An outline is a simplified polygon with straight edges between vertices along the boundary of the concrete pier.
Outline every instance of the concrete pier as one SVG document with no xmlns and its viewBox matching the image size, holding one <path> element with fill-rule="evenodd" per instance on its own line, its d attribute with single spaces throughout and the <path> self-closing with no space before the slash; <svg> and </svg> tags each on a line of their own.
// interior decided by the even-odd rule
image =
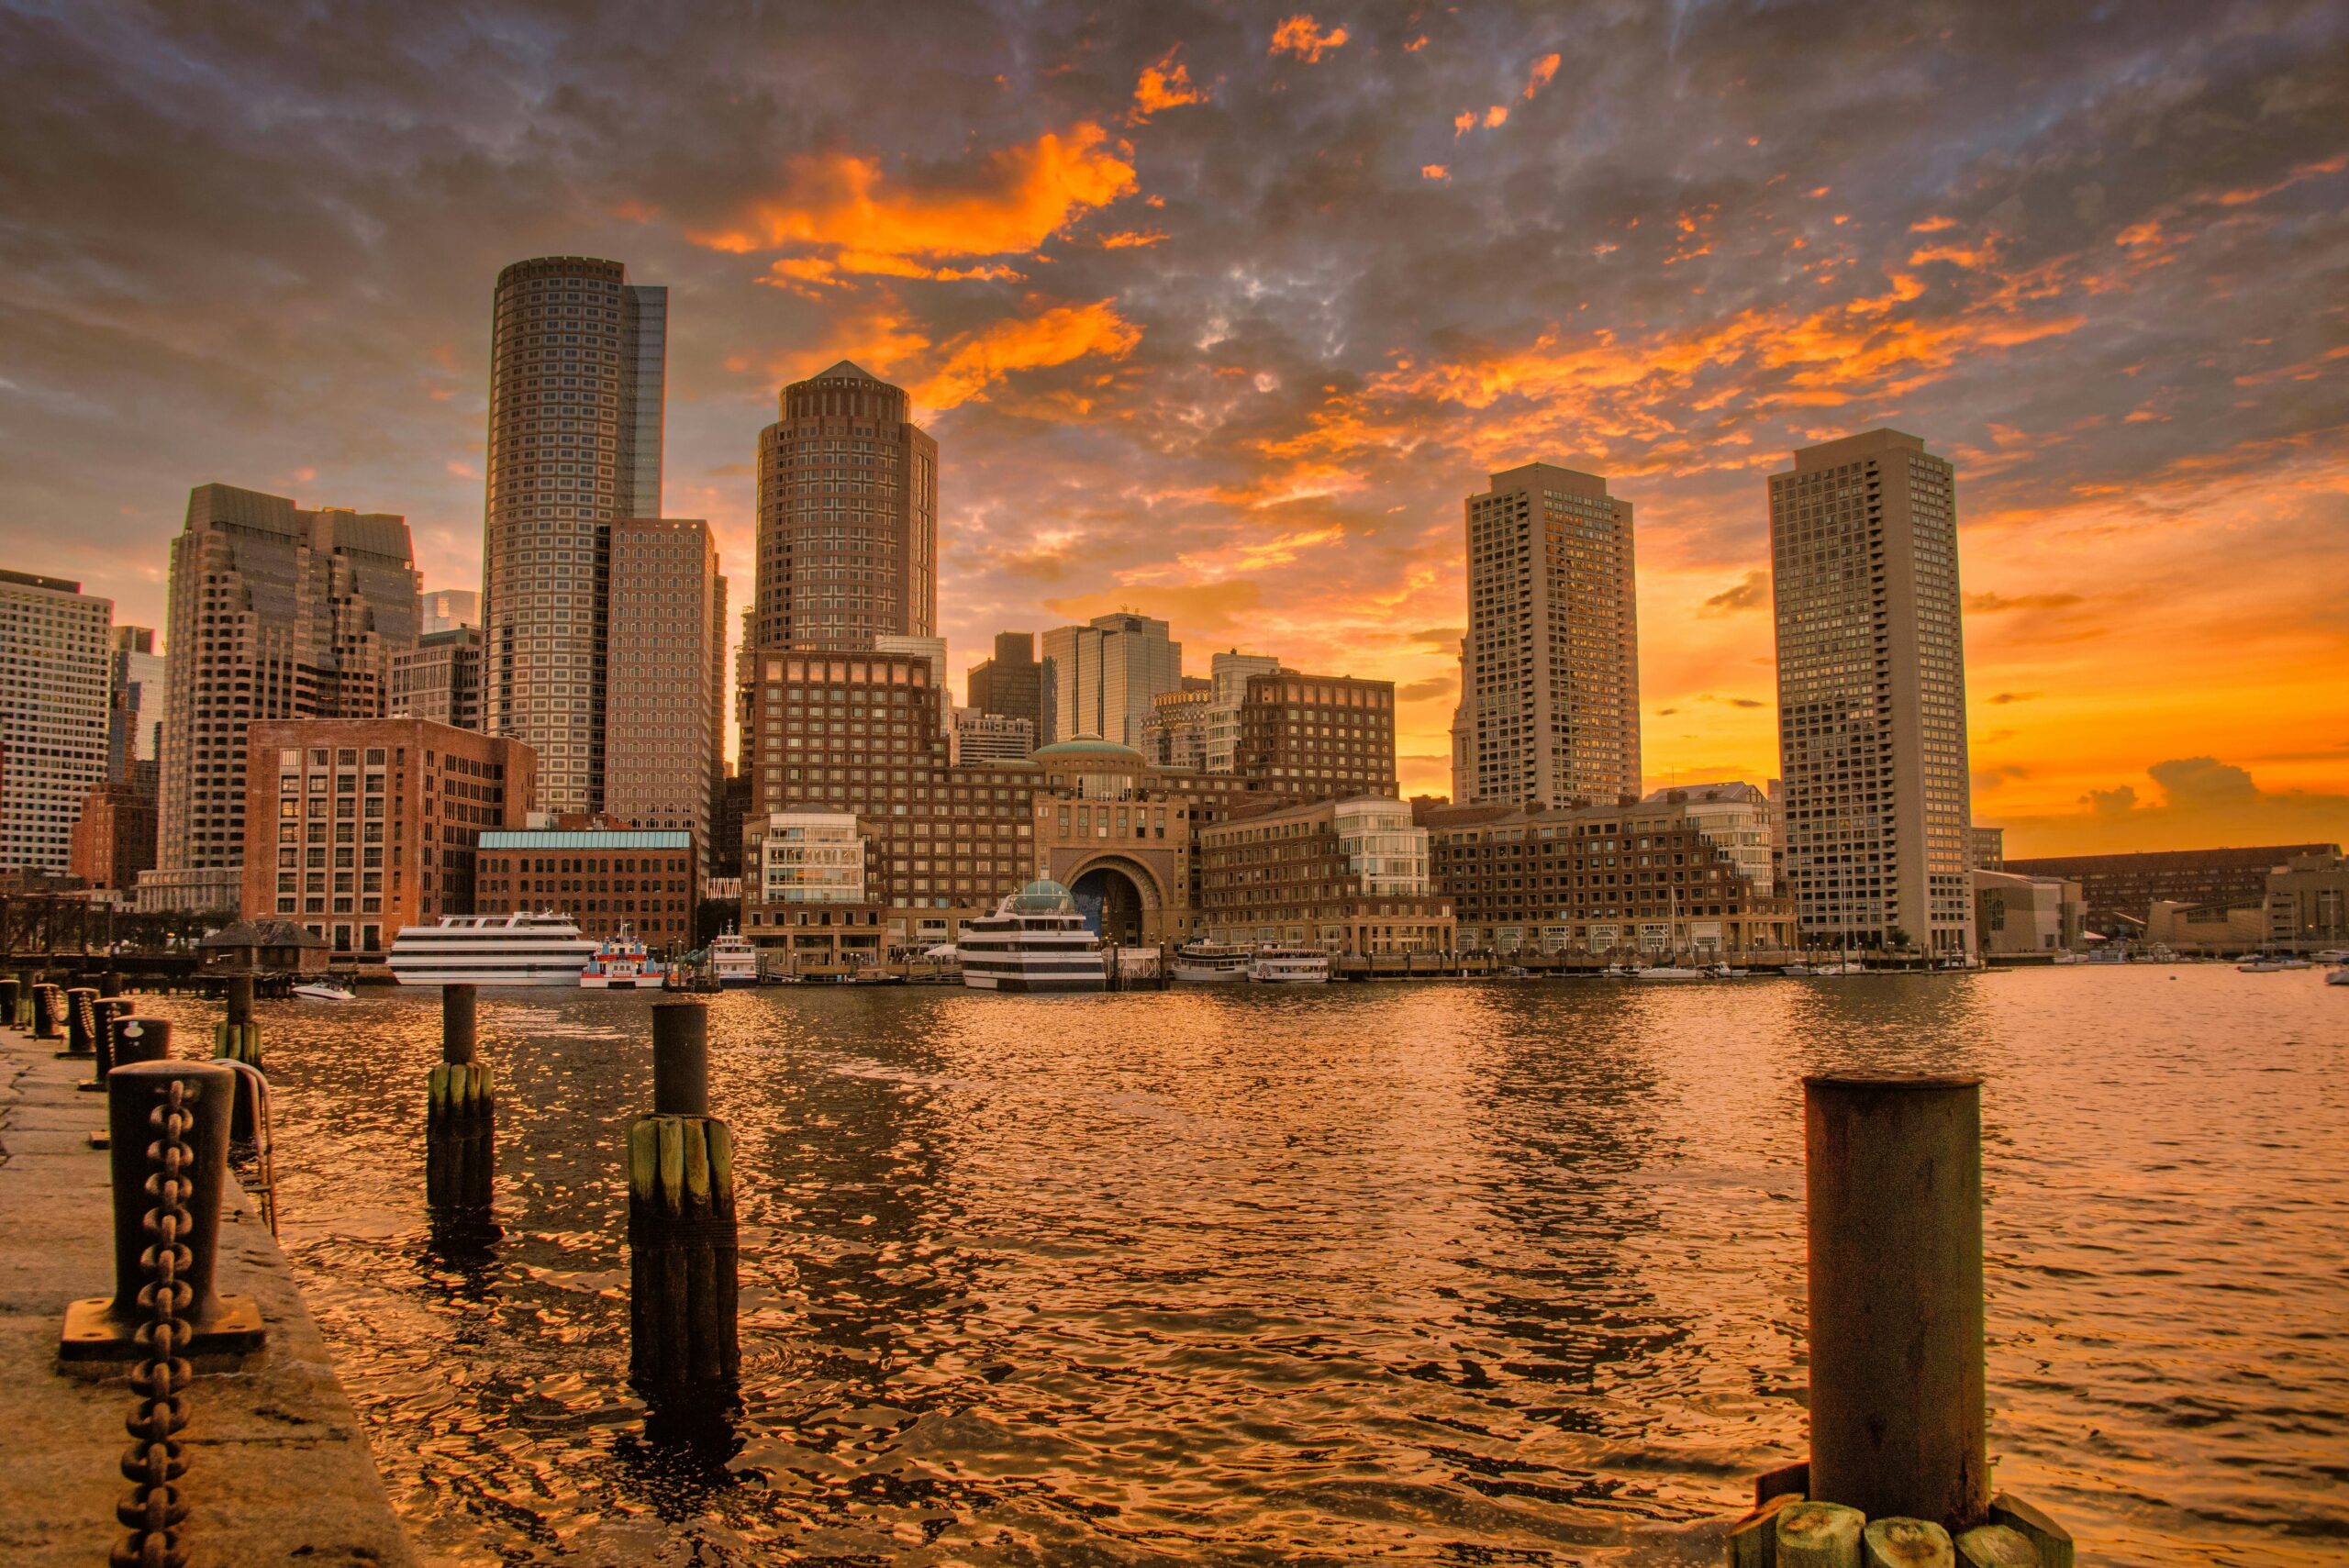
<svg viewBox="0 0 2349 1568">
<path fill-rule="evenodd" d="M 107 1153 L 91 1148 L 88 1135 L 105 1125 L 105 1100 L 75 1092 L 87 1069 L 0 1027 L 0 1560 L 16 1568 L 83 1568 L 104 1562 L 122 1532 L 114 1509 L 128 1489 L 118 1467 L 131 1398 L 122 1362 L 61 1368 L 58 1341 L 67 1302 L 114 1288 Z M 385 1495 L 362 1431 L 297 1292 L 286 1259 L 241 1189 L 225 1194 L 218 1288 L 255 1299 L 268 1324 L 267 1349 L 237 1361 L 202 1362 L 190 1396 L 184 1489 L 191 1512 L 184 1535 L 192 1562 L 208 1564 L 282 1562 L 412 1568 L 417 1560 Z"/>
</svg>

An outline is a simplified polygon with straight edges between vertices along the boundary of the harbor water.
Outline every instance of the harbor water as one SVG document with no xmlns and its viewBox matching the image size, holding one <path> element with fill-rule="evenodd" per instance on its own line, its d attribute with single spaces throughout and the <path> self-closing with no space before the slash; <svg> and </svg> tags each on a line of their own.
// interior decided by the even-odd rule
<svg viewBox="0 0 2349 1568">
<path fill-rule="evenodd" d="M 687 1449 L 650 1441 L 628 1374 L 623 1128 L 651 1099 L 649 995 L 484 991 L 480 1040 L 499 1077 L 499 1242 L 484 1252 L 436 1251 L 422 1213 L 421 1094 L 438 1047 L 437 993 L 372 991 L 355 1005 L 264 1004 L 285 1243 L 409 1529 L 425 1551 L 456 1562 L 1032 1564 L 1710 1562 L 1755 1473 L 1804 1451 L 1802 1074 L 1848 1067 L 1979 1073 L 1984 1084 L 1993 1475 L 2072 1526 L 2087 1562 L 2337 1564 L 2349 1553 L 2349 995 L 2312 972 L 2244 976 L 2225 966 L 2076 968 L 1664 985 L 1540 981 L 1248 988 L 1025 999 L 940 988 L 796 987 L 710 996 L 713 1105 L 737 1136 L 745 1402 L 728 1441 Z M 189 1021 L 214 1015 L 190 999 L 148 999 Z"/>
</svg>

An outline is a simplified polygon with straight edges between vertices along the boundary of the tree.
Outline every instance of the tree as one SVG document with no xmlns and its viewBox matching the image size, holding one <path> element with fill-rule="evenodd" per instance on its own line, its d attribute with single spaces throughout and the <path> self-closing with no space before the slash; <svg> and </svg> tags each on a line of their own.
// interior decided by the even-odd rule
<svg viewBox="0 0 2349 1568">
<path fill-rule="evenodd" d="M 1904 929 L 1894 925 L 1886 931 L 1887 946 L 1896 950 L 1908 950 L 1911 944 L 1910 937 Z"/>
</svg>

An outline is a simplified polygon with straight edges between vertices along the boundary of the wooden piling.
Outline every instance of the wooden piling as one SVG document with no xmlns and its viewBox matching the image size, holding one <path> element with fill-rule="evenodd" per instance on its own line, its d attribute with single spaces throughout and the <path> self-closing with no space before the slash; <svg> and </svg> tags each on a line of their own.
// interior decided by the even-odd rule
<svg viewBox="0 0 2349 1568">
<path fill-rule="evenodd" d="M 1837 1074 L 1805 1078 L 1809 1250 L 1810 1457 L 1808 1492 L 1812 1498 L 1854 1507 L 1871 1518 L 1912 1518 L 1962 1532 L 1988 1518 L 1978 1079 Z"/>
<path fill-rule="evenodd" d="M 1870 1520 L 1862 1533 L 1862 1568 L 1955 1568 L 1954 1546 L 1947 1530 L 1929 1520 L 1895 1518 Z"/>
<path fill-rule="evenodd" d="M 493 1069 L 476 1060 L 475 991 L 472 985 L 453 984 L 442 987 L 442 1059 L 428 1074 L 427 1127 L 427 1202 L 437 1219 L 447 1220 L 484 1220 L 493 1208 L 495 1163 L 495 1091 Z"/>
<path fill-rule="evenodd" d="M 651 1398 L 680 1394 L 730 1394 L 740 1370 L 737 1321 L 738 1257 L 730 1131 L 708 1112 L 706 1004 L 674 1001 L 654 1005 L 654 1110 L 631 1125 L 628 1145 L 631 1283 L 631 1380 Z"/>
<path fill-rule="evenodd" d="M 1776 1560 L 1778 1568 L 1861 1568 L 1861 1550 L 1865 1517 L 1857 1509 L 1829 1502 L 1807 1501 L 1786 1505 L 1776 1513 Z"/>
</svg>

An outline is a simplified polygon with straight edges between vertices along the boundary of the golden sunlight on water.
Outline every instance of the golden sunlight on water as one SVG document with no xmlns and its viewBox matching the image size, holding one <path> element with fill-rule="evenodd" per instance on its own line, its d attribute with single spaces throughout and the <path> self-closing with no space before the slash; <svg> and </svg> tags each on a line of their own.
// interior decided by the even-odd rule
<svg viewBox="0 0 2349 1568">
<path fill-rule="evenodd" d="M 1057 1563 L 1710 1561 L 1756 1470 L 1800 1456 L 1804 1423 L 1800 1075 L 1851 1065 L 1983 1075 L 1995 1476 L 2054 1510 L 2101 1563 L 2317 1564 L 2349 1553 L 2348 995 L 2308 973 L 2243 976 L 2226 967 L 2075 969 L 1653 988 L 1549 981 L 1020 999 L 930 988 L 738 992 L 711 999 L 715 1106 L 740 1140 L 745 1404 L 730 1452 L 656 1448 L 628 1390 L 624 1192 L 614 1151 L 627 1117 L 650 1106 L 649 996 L 484 992 L 482 1042 L 500 1073 L 499 1245 L 482 1257 L 436 1254 L 422 1216 L 421 1095 L 439 1027 L 435 993 L 379 994 L 354 1006 L 273 1006 L 262 1018 L 278 1117 L 284 1235 L 394 1495 L 420 1544 L 453 1562 Z"/>
</svg>

